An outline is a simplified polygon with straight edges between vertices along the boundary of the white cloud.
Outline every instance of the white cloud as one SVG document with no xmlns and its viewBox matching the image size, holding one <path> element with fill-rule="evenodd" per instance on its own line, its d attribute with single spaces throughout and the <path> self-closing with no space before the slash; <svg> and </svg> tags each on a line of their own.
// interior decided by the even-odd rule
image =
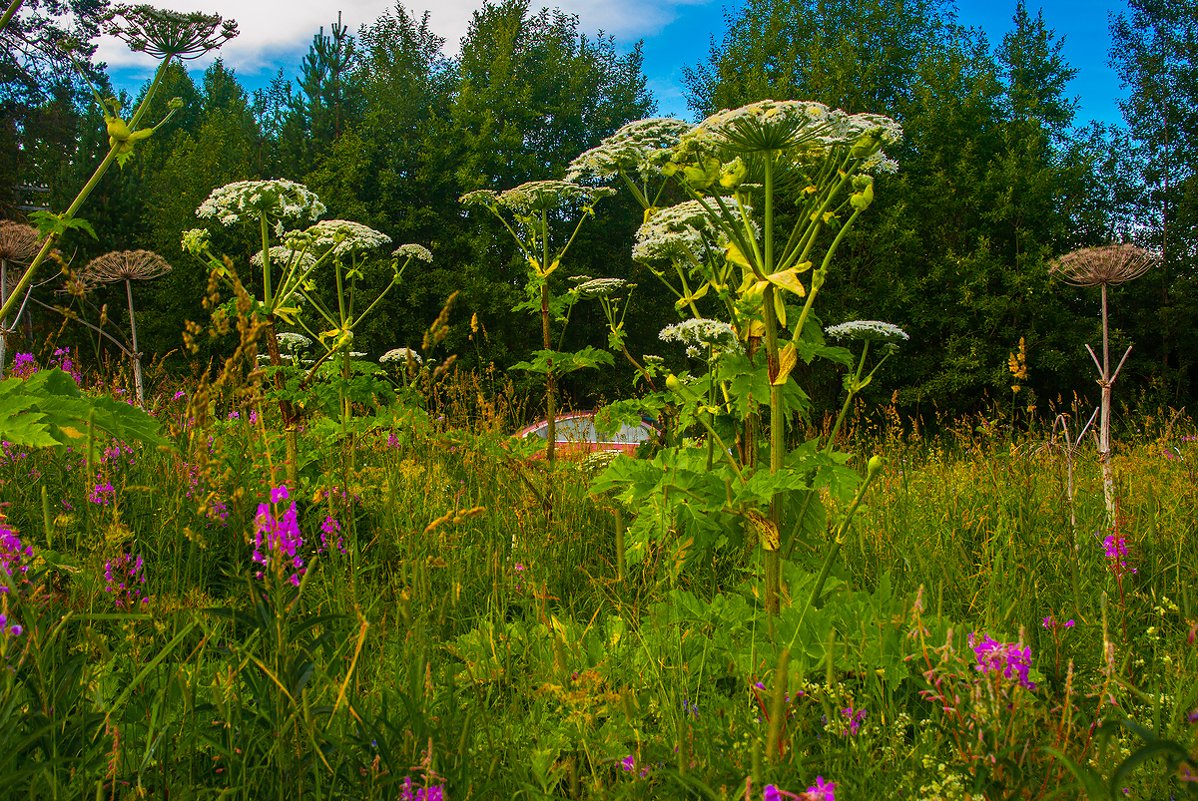
<svg viewBox="0 0 1198 801">
<path fill-rule="evenodd" d="M 270 65 L 274 54 L 306 48 L 314 34 L 323 26 L 327 31 L 340 8 L 343 22 L 355 33 L 395 6 L 394 0 L 343 0 L 335 5 L 323 0 L 211 0 L 202 3 L 188 0 L 156 0 L 155 5 L 178 11 L 203 11 L 237 19 L 240 35 L 222 48 L 219 54 L 229 66 L 240 72 L 260 70 Z M 581 30 L 591 33 L 601 30 L 620 39 L 630 40 L 654 34 L 675 18 L 680 6 L 709 4 L 715 0 L 560 0 L 542 3 L 579 15 Z M 440 0 L 431 11 L 430 22 L 435 32 L 447 39 L 447 51 L 455 54 L 474 11 L 482 5 L 480 0 Z M 115 68 L 152 68 L 153 60 L 146 55 L 129 51 L 122 42 L 109 37 L 103 37 L 97 57 Z M 418 15 L 424 12 L 419 6 L 409 5 L 409 10 Z M 201 66 L 211 61 L 214 55 L 196 62 Z M 530 7 L 535 11 L 543 4 L 533 1 Z"/>
</svg>

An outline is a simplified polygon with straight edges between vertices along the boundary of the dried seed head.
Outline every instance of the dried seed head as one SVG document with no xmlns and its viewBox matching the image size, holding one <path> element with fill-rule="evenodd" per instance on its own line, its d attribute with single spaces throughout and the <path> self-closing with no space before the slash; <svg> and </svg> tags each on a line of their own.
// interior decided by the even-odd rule
<svg viewBox="0 0 1198 801">
<path fill-rule="evenodd" d="M 188 60 L 197 58 L 212 50 L 220 48 L 224 43 L 238 35 L 237 23 L 232 20 L 224 20 L 219 15 L 196 12 L 187 13 L 155 8 L 149 5 L 118 5 L 106 13 L 107 32 L 127 43 L 132 50 L 145 53 L 163 60 L 173 57 Z"/>
<path fill-rule="evenodd" d="M 148 280 L 162 276 L 171 271 L 171 266 L 160 256 L 152 251 L 142 250 L 112 252 L 92 260 L 80 271 L 79 280 L 89 287 L 126 280 Z"/>
<path fill-rule="evenodd" d="M 0 259 L 25 264 L 31 262 L 36 255 L 41 245 L 39 232 L 31 226 L 7 220 L 0 221 Z"/>
<path fill-rule="evenodd" d="M 1079 249 L 1059 258 L 1051 267 L 1051 273 L 1058 275 L 1067 283 L 1076 286 L 1116 285 L 1138 278 L 1159 262 L 1159 257 L 1142 248 L 1127 244 L 1121 244 Z"/>
</svg>

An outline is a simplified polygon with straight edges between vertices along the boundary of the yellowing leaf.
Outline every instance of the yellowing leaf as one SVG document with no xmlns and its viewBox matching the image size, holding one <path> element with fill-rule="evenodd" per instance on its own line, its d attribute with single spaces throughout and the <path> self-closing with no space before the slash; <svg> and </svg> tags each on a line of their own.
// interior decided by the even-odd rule
<svg viewBox="0 0 1198 801">
<path fill-rule="evenodd" d="M 779 352 L 779 371 L 771 383 L 776 386 L 780 386 L 785 385 L 791 372 L 792 372 L 797 363 L 797 349 L 794 342 L 790 342 Z"/>
<path fill-rule="evenodd" d="M 752 269 L 752 266 L 737 244 L 730 242 L 726 248 L 726 260 L 729 262 L 750 270 Z"/>
<path fill-rule="evenodd" d="M 790 269 L 774 273 L 768 276 L 767 279 L 770 283 L 783 288 L 791 292 L 800 297 L 805 297 L 806 291 L 802 284 L 797 277 L 797 272 L 798 268 L 790 268 Z"/>
</svg>

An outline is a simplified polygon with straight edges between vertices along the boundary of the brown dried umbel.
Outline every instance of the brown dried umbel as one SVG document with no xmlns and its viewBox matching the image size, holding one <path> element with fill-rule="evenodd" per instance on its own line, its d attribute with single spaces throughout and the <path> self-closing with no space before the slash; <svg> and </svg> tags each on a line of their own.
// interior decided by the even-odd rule
<svg viewBox="0 0 1198 801">
<path fill-rule="evenodd" d="M 0 260 L 22 264 L 29 264 L 40 249 L 41 243 L 38 231 L 31 226 L 4 219 L 0 224 Z"/>
<path fill-rule="evenodd" d="M 176 56 L 181 59 L 195 59 L 217 48 L 238 35 L 237 23 L 232 20 L 224 20 L 221 16 L 199 12 L 184 13 L 140 5 L 117 5 L 106 14 L 107 32 L 127 43 L 132 50 L 145 52 L 164 61 Z"/>
<path fill-rule="evenodd" d="M 1050 273 L 1060 276 L 1065 283 L 1081 287 L 1101 287 L 1102 355 L 1101 361 L 1090 345 L 1085 345 L 1099 373 L 1097 381 L 1101 391 L 1098 454 L 1103 477 L 1104 493 L 1108 524 L 1114 527 L 1116 506 L 1113 472 L 1110 456 L 1110 420 L 1112 389 L 1131 351 L 1130 345 L 1112 372 L 1111 366 L 1108 301 L 1108 288 L 1140 277 L 1159 262 L 1159 258 L 1142 248 L 1128 244 L 1114 244 L 1105 246 L 1079 249 L 1063 256 L 1052 265 Z M 1075 537 L 1075 550 L 1079 547 Z"/>
<path fill-rule="evenodd" d="M 79 279 L 91 287 L 121 281 L 154 279 L 170 272 L 172 268 L 164 258 L 152 251 L 144 250 L 110 252 L 93 260 L 79 273 Z"/>
<path fill-rule="evenodd" d="M 1159 261 L 1158 257 L 1143 248 L 1128 244 L 1118 244 L 1080 249 L 1061 257 L 1052 265 L 1051 272 L 1069 284 L 1082 287 L 1116 285 L 1135 279 L 1143 275 Z"/>
<path fill-rule="evenodd" d="M 89 262 L 79 274 L 79 280 L 86 287 L 94 287 L 99 285 L 124 281 L 130 316 L 132 355 L 136 393 L 139 405 L 144 406 L 144 384 L 138 344 L 131 284 L 131 280 L 148 280 L 162 276 L 171 271 L 171 266 L 158 254 L 145 250 L 111 252 Z"/>
</svg>

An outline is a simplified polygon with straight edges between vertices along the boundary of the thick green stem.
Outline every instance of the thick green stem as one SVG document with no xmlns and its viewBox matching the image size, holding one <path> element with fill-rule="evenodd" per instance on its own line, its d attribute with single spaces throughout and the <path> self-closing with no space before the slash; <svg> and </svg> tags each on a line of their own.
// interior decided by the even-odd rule
<svg viewBox="0 0 1198 801">
<path fill-rule="evenodd" d="M 263 303 L 267 309 L 273 311 L 272 303 L 273 299 L 269 236 L 267 217 L 265 213 L 261 213 L 259 217 L 260 221 L 260 232 L 262 248 L 263 278 Z"/>
<path fill-rule="evenodd" d="M 785 451 L 785 419 L 781 384 L 776 382 L 780 369 L 778 334 L 778 321 L 775 309 L 776 286 L 769 284 L 762 295 L 767 367 L 770 384 L 770 474 L 776 474 L 783 466 Z M 772 153 L 765 159 L 765 203 L 763 224 L 764 242 L 764 256 L 763 271 L 767 276 L 773 272 L 773 168 Z M 765 591 L 765 606 L 768 614 L 776 615 L 780 609 L 781 562 L 779 545 L 776 541 L 765 553 L 766 584 Z M 777 531 L 781 531 L 781 516 L 777 498 L 770 500 L 769 519 Z"/>
<path fill-rule="evenodd" d="M 863 349 L 856 372 L 847 393 L 845 401 L 838 415 L 825 447 L 825 453 L 831 452 L 840 429 L 847 414 L 860 384 L 869 348 L 869 341 L 865 340 Z"/>
<path fill-rule="evenodd" d="M 22 4 L 24 0 L 12 0 L 3 14 L 0 18 L 0 31 L 3 31 L 8 25 Z"/>
</svg>

